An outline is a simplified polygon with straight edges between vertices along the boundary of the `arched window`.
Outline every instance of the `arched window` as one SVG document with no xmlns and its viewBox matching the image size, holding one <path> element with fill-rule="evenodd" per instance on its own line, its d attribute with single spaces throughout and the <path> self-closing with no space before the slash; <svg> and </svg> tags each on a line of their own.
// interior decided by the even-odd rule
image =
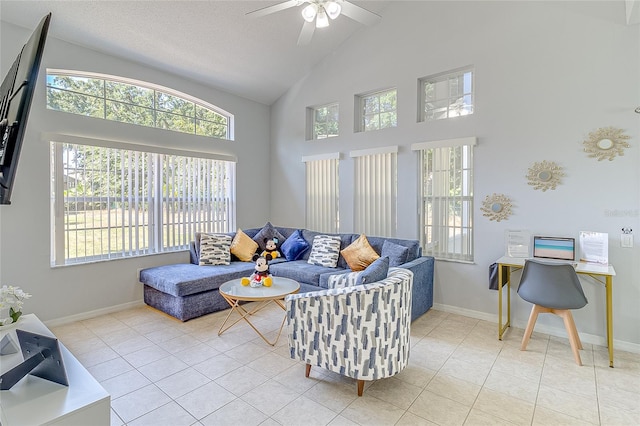
<svg viewBox="0 0 640 426">
<path fill-rule="evenodd" d="M 109 120 L 140 125 L 229 140 L 233 140 L 233 115 L 204 101 L 174 90 L 149 83 L 108 75 L 70 71 L 47 70 L 47 108 L 55 110 Z"/>
</svg>

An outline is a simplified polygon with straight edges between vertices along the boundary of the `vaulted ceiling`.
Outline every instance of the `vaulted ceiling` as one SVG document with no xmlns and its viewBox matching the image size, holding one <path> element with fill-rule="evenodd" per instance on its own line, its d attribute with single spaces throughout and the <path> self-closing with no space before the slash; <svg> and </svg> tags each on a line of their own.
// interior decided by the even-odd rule
<svg viewBox="0 0 640 426">
<path fill-rule="evenodd" d="M 363 25 L 345 16 L 340 16 L 326 28 L 316 30 L 309 46 L 297 46 L 297 39 L 304 22 L 300 13 L 303 5 L 258 18 L 248 18 L 245 13 L 279 3 L 279 1 L 203 1 L 181 0 L 155 1 L 92 1 L 76 0 L 47 1 L 1 0 L 0 5 L 0 20 L 33 30 L 44 14 L 52 12 L 50 36 L 112 55 L 143 63 L 265 104 L 270 105 L 292 85 L 303 77 L 320 61 L 356 32 L 362 29 Z M 353 1 L 358 5 L 384 16 L 384 9 L 390 1 Z"/>
</svg>

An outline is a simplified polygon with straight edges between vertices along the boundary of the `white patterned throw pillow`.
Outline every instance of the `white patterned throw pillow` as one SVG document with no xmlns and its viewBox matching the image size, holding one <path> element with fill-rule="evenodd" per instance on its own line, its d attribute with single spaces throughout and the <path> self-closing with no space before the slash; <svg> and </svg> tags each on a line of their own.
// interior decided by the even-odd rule
<svg viewBox="0 0 640 426">
<path fill-rule="evenodd" d="M 309 254 L 308 263 L 319 266 L 334 268 L 336 267 L 340 253 L 341 240 L 340 236 L 324 235 L 316 235 L 314 238 L 310 255 Z"/>
<path fill-rule="evenodd" d="M 229 265 L 231 257 L 230 248 L 232 240 L 231 236 L 222 234 L 202 234 L 200 238 L 200 249 L 199 266 L 225 265 Z"/>
<path fill-rule="evenodd" d="M 328 281 L 328 289 L 334 289 L 343 288 L 358 285 L 358 279 L 360 275 L 361 271 L 356 271 L 342 274 L 338 274 L 329 276 Z"/>
</svg>

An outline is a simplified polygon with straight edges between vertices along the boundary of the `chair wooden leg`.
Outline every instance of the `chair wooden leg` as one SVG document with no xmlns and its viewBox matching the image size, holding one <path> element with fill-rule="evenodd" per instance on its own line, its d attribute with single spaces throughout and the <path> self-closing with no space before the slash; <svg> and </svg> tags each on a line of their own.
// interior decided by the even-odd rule
<svg viewBox="0 0 640 426">
<path fill-rule="evenodd" d="M 526 348 L 531 337 L 538 315 L 543 308 L 537 305 L 533 305 L 527 325 L 524 334 L 521 344 L 520 350 L 522 351 L 526 350 Z"/>
<path fill-rule="evenodd" d="M 554 313 L 562 317 L 568 334 L 570 343 L 574 357 L 575 361 L 578 365 L 582 366 L 581 357 L 580 358 L 579 347 L 581 344 L 572 317 L 570 310 L 555 310 Z"/>
<path fill-rule="evenodd" d="M 357 380 L 357 390 L 358 396 L 362 396 L 363 394 L 364 384 L 364 380 Z"/>
<path fill-rule="evenodd" d="M 577 339 L 578 347 L 581 351 L 583 348 L 583 347 L 580 340 L 572 313 L 570 311 L 569 317 L 571 321 L 572 327 L 572 328 Z"/>
<path fill-rule="evenodd" d="M 308 378 L 310 374 L 311 368 L 311 364 L 308 364 L 307 362 L 306 366 L 305 377 L 307 377 Z"/>
</svg>

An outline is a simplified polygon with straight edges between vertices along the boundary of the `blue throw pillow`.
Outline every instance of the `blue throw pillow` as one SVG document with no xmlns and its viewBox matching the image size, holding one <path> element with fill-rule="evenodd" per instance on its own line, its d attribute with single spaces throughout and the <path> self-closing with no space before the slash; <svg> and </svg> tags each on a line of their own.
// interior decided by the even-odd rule
<svg viewBox="0 0 640 426">
<path fill-rule="evenodd" d="M 398 244 L 393 243 L 389 241 L 385 240 L 382 247 L 381 254 L 382 257 L 389 257 L 389 267 L 397 267 L 405 263 L 407 259 L 409 251 L 409 248 Z"/>
<path fill-rule="evenodd" d="M 372 263 L 363 271 L 361 271 L 356 284 L 367 284 L 376 282 L 384 279 L 387 277 L 389 268 L 389 257 L 381 257 Z"/>
<path fill-rule="evenodd" d="M 289 236 L 280 247 L 282 253 L 288 261 L 292 261 L 301 259 L 303 255 L 309 247 L 309 245 L 306 240 L 302 236 L 300 230 L 297 230 Z"/>
</svg>

